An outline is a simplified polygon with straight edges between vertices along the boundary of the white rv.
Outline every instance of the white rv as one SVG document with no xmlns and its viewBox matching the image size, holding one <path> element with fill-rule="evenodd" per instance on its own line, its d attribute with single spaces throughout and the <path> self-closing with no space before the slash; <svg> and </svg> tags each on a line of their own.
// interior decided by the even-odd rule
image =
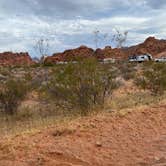
<svg viewBox="0 0 166 166">
<path fill-rule="evenodd" d="M 154 61 L 157 62 L 166 62 L 166 57 L 161 57 L 159 58 L 155 58 Z"/>
<path fill-rule="evenodd" d="M 144 54 L 140 55 L 134 55 L 129 57 L 129 62 L 139 62 L 139 63 L 147 61 L 151 61 L 153 59 L 152 56 L 153 55 L 147 54 Z"/>
</svg>

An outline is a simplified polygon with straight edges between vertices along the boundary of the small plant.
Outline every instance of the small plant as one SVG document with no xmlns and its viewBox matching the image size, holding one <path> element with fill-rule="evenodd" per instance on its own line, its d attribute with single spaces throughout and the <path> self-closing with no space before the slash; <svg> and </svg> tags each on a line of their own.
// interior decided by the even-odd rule
<svg viewBox="0 0 166 166">
<path fill-rule="evenodd" d="M 24 98 L 26 95 L 28 91 L 28 86 L 26 82 L 25 81 L 17 80 L 11 79 L 13 80 L 8 80 L 8 81 L 2 84 L 1 83 L 0 92 L 0 102 L 1 106 L 5 112 L 6 113 L 11 115 L 15 113 L 16 113 L 18 107 L 20 103 Z"/>
<path fill-rule="evenodd" d="M 153 95 L 161 95 L 165 92 L 166 88 L 166 64 L 162 63 L 149 63 L 144 66 L 142 73 L 143 74 L 139 76 L 134 80 L 135 84 L 145 90 L 147 89 L 150 90 Z"/>
</svg>

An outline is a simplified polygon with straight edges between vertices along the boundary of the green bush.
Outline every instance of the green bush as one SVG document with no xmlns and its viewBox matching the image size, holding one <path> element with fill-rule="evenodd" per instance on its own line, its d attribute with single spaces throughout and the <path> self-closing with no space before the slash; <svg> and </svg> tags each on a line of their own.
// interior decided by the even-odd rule
<svg viewBox="0 0 166 166">
<path fill-rule="evenodd" d="M 136 85 L 145 90 L 146 89 L 150 90 L 153 95 L 161 95 L 165 92 L 166 88 L 166 64 L 164 63 L 148 63 L 146 64 L 145 64 L 142 70 L 142 73 L 134 81 Z"/>
<path fill-rule="evenodd" d="M 96 106 L 102 106 L 104 103 L 107 96 L 111 95 L 112 92 L 117 86 L 115 79 L 116 76 L 114 72 L 103 65 L 99 64 L 95 59 L 83 59 L 85 60 L 80 60 L 76 63 L 74 64 L 70 63 L 65 65 L 60 65 L 53 70 L 52 74 L 52 78 L 50 82 L 48 84 L 46 88 L 46 91 L 56 103 L 58 105 L 65 108 L 69 109 L 77 108 L 75 109 L 81 110 L 81 114 L 86 114 L 88 110 L 92 109 Z"/>
<path fill-rule="evenodd" d="M 7 81 L 2 84 L 1 83 L 0 90 L 0 101 L 1 107 L 5 112 L 6 113 L 11 115 L 15 113 L 16 112 L 19 105 L 22 100 L 23 100 L 27 93 L 29 89 L 27 84 L 26 81 L 16 80 L 12 79 Z"/>
</svg>

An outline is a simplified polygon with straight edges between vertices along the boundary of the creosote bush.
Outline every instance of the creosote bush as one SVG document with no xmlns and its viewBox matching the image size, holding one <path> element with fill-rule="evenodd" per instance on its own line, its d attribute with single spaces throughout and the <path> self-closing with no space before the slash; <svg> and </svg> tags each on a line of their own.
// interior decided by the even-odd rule
<svg viewBox="0 0 166 166">
<path fill-rule="evenodd" d="M 114 89 L 117 88 L 117 84 L 115 80 L 116 77 L 115 72 L 108 68 L 103 65 L 99 64 L 95 59 L 81 59 L 83 60 L 78 60 L 76 64 L 71 63 L 64 65 L 60 65 L 52 70 L 52 78 L 50 82 L 48 84 L 45 90 L 47 94 L 47 96 L 50 96 L 55 102 L 58 106 L 68 109 L 77 109 L 82 112 L 80 113 L 82 114 L 86 114 L 89 110 L 94 108 L 96 106 L 103 106 L 107 96 L 111 95 Z"/>
<path fill-rule="evenodd" d="M 6 113 L 11 115 L 15 113 L 16 113 L 18 107 L 21 101 L 23 100 L 27 93 L 29 89 L 29 87 L 26 81 L 25 81 L 10 79 L 5 82 L 1 83 L 0 88 L 0 103 L 1 107 L 4 111 Z"/>
<path fill-rule="evenodd" d="M 134 81 L 137 86 L 145 90 L 147 89 L 148 90 L 153 94 L 151 95 L 162 95 L 166 90 L 166 64 L 164 63 L 146 63 L 143 68 L 141 75 L 137 76 Z"/>
</svg>

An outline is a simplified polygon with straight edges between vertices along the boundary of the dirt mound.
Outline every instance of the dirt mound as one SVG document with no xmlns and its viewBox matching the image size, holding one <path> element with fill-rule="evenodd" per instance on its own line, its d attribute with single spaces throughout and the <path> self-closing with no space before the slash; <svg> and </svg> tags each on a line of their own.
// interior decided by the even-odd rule
<svg viewBox="0 0 166 166">
<path fill-rule="evenodd" d="M 56 127 L 28 136 L 18 136 L 9 140 L 10 139 L 0 140 L 0 165 L 7 163 L 6 165 L 29 166 L 33 165 L 36 166 L 40 165 L 47 166 L 69 166 L 73 165 L 88 166 L 116 166 L 153 166 L 166 165 L 166 125 L 165 121 L 166 117 L 166 106 L 164 103 L 157 106 L 137 108 L 137 111 L 133 111 L 125 115 L 107 113 L 93 117 L 88 117 L 83 119 L 79 119 L 66 126 L 65 129 Z"/>
<path fill-rule="evenodd" d="M 0 65 L 7 66 L 23 65 L 30 65 L 34 64 L 34 63 L 28 53 L 21 53 L 23 52 L 19 53 L 5 52 L 4 53 L 0 53 Z"/>
</svg>

